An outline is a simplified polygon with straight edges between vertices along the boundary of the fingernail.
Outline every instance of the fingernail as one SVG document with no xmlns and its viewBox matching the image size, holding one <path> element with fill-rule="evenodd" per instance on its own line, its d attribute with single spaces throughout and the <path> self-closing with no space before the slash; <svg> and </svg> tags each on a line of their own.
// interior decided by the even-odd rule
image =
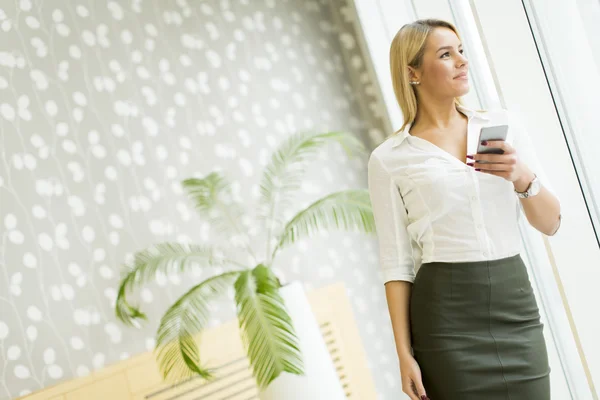
<svg viewBox="0 0 600 400">
<path fill-rule="evenodd" d="M 467 158 L 472 159 L 473 159 L 475 158 L 471 155 L 467 155 Z"/>
<path fill-rule="evenodd" d="M 426 395 L 422 395 L 421 398 L 421 400 L 429 400 L 429 399 Z"/>
<path fill-rule="evenodd" d="M 486 142 L 485 140 L 480 143 L 485 146 L 486 145 L 488 144 L 487 141 Z"/>
<path fill-rule="evenodd" d="M 467 163 L 467 165 L 473 167 L 474 165 L 474 163 Z"/>
<path fill-rule="evenodd" d="M 480 171 L 480 169 L 476 168 L 475 171 Z"/>
</svg>

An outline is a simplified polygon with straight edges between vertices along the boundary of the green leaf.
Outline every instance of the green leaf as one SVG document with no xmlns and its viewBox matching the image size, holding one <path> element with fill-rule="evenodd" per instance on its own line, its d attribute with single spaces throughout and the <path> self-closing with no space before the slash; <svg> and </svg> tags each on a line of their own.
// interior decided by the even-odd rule
<svg viewBox="0 0 600 400">
<path fill-rule="evenodd" d="M 116 301 L 115 312 L 118 319 L 129 325 L 136 325 L 140 319 L 146 319 L 145 314 L 141 312 L 137 306 L 130 305 L 127 300 L 127 296 L 134 288 L 143 286 L 147 282 L 156 278 L 157 272 L 161 272 L 168 275 L 174 272 L 183 272 L 195 265 L 202 267 L 217 266 L 236 263 L 230 260 L 221 260 L 216 257 L 216 250 L 212 247 L 188 244 L 165 242 L 153 246 L 135 254 L 133 265 L 127 268 L 121 281 Z"/>
<path fill-rule="evenodd" d="M 237 224 L 239 220 L 243 217 L 244 213 L 240 205 L 233 201 L 230 184 L 220 172 L 212 172 L 201 179 L 197 178 L 190 178 L 182 181 L 182 186 L 190 198 L 199 214 L 210 223 L 212 230 L 221 234 L 234 233 L 241 233 Z"/>
<path fill-rule="evenodd" d="M 336 229 L 369 233 L 375 232 L 374 220 L 368 190 L 363 189 L 336 192 L 318 200 L 301 211 L 288 222 L 284 228 L 272 256 L 273 260 L 276 252 L 281 248 L 292 243 L 303 237 L 310 237 L 322 230 Z"/>
<path fill-rule="evenodd" d="M 200 356 L 196 341 L 201 332 L 207 325 L 209 318 L 209 312 L 208 305 L 210 301 L 223 294 L 234 282 L 243 271 L 233 271 L 212 277 L 195 286 L 176 301 L 162 317 L 157 333 L 157 360 L 164 379 L 171 382 L 177 382 L 198 375 L 206 379 L 213 378 L 213 371 L 200 365 Z"/>
<path fill-rule="evenodd" d="M 182 185 L 195 205 L 196 210 L 211 224 L 211 230 L 225 236 L 230 242 L 235 244 L 232 240 L 231 234 L 237 235 L 242 241 L 239 242 L 256 261 L 257 258 L 253 250 L 250 246 L 250 239 L 247 233 L 240 225 L 241 220 L 245 216 L 240 204 L 233 201 L 230 183 L 218 172 L 213 172 L 201 179 L 195 178 L 190 178 L 182 181 Z"/>
<path fill-rule="evenodd" d="M 260 185 L 261 203 L 258 214 L 260 218 L 278 221 L 278 209 L 284 209 L 289 206 L 295 191 L 300 188 L 301 178 L 304 173 L 303 165 L 314 156 L 328 144 L 334 142 L 340 144 L 349 156 L 353 151 L 364 152 L 364 145 L 351 134 L 342 132 L 326 132 L 324 133 L 298 133 L 288 138 L 272 156 L 264 171 Z"/>
<path fill-rule="evenodd" d="M 263 265 L 258 265 L 254 270 L 242 272 L 235 283 L 235 297 L 242 340 L 247 352 L 254 376 L 260 389 L 264 389 L 277 377 L 284 371 L 293 374 L 304 375 L 304 366 L 298 340 L 290 317 L 285 308 L 284 302 L 279 293 L 279 285 L 271 270 Z"/>
</svg>

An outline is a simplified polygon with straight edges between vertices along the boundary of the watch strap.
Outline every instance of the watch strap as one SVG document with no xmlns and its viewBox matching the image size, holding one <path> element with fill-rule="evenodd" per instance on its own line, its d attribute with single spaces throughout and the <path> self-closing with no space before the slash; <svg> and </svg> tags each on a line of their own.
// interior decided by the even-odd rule
<svg viewBox="0 0 600 400">
<path fill-rule="evenodd" d="M 521 198 L 526 198 L 530 197 L 531 193 L 531 188 L 535 180 L 539 178 L 537 176 L 534 172 L 534 177 L 530 182 L 528 186 L 524 192 L 520 192 L 515 189 L 515 193 Z"/>
</svg>

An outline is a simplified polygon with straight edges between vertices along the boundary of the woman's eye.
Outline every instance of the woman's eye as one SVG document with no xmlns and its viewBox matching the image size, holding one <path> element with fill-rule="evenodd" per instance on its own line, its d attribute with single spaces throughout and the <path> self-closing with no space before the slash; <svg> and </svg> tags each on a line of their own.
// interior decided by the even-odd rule
<svg viewBox="0 0 600 400">
<path fill-rule="evenodd" d="M 451 53 L 447 52 L 441 55 L 443 56 L 440 57 L 445 57 L 445 56 L 450 54 Z M 464 54 L 464 49 L 459 50 L 460 53 L 463 54 Z"/>
</svg>

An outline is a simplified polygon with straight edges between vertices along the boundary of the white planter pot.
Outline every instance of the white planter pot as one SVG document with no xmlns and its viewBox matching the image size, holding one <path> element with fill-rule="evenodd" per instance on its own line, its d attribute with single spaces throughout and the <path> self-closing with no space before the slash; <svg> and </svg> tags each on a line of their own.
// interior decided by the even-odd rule
<svg viewBox="0 0 600 400">
<path fill-rule="evenodd" d="M 319 326 L 300 282 L 294 282 L 282 287 L 280 291 L 295 328 L 299 340 L 303 358 L 305 375 L 300 376 L 284 372 L 269 385 L 258 397 L 262 400 L 305 400 L 310 399 L 345 400 L 346 397 L 322 335 Z"/>
</svg>

